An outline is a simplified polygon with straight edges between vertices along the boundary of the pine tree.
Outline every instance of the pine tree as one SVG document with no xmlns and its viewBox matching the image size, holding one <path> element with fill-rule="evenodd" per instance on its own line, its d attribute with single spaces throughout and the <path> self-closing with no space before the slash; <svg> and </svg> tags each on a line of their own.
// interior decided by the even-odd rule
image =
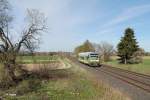
<svg viewBox="0 0 150 100">
<path fill-rule="evenodd" d="M 121 58 L 118 59 L 120 63 L 125 63 L 123 64 L 132 63 L 131 60 L 133 57 L 134 53 L 138 51 L 139 49 L 138 43 L 137 43 L 135 38 L 133 29 L 129 28 L 128 28 L 125 30 L 124 37 L 122 37 L 120 42 L 117 47 L 118 49 L 118 56 Z"/>
</svg>

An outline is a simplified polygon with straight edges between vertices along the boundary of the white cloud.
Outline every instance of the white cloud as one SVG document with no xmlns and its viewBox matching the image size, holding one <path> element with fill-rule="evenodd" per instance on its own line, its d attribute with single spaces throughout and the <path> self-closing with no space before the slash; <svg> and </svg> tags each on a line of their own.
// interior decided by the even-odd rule
<svg viewBox="0 0 150 100">
<path fill-rule="evenodd" d="M 126 9 L 116 16 L 114 19 L 108 20 L 109 21 L 105 23 L 107 24 L 103 24 L 105 25 L 99 27 L 99 30 L 95 33 L 98 34 L 111 34 L 115 32 L 113 32 L 118 25 L 125 22 L 126 21 L 128 21 L 132 19 L 137 17 L 142 16 L 142 15 L 150 12 L 150 4 L 146 4 L 144 5 L 140 5 L 131 7 Z"/>
<path fill-rule="evenodd" d="M 140 5 L 129 8 L 128 8 L 125 10 L 115 18 L 110 21 L 103 26 L 106 27 L 116 25 L 129 20 L 142 15 L 146 13 L 150 12 L 150 4 L 145 4 L 147 5 Z"/>
</svg>

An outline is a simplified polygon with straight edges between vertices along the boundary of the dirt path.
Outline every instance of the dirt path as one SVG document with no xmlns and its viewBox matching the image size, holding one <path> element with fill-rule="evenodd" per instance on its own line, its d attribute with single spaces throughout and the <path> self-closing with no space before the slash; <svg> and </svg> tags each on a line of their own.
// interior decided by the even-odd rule
<svg viewBox="0 0 150 100">
<path fill-rule="evenodd" d="M 23 69 L 27 70 L 28 71 L 36 71 L 42 69 L 40 68 L 45 68 L 49 70 L 55 70 L 59 69 L 57 70 L 62 69 L 66 69 L 70 68 L 70 65 L 68 63 L 66 64 L 62 61 L 58 61 L 56 62 L 48 63 L 42 64 L 44 63 L 38 64 L 21 64 L 23 65 Z"/>
</svg>

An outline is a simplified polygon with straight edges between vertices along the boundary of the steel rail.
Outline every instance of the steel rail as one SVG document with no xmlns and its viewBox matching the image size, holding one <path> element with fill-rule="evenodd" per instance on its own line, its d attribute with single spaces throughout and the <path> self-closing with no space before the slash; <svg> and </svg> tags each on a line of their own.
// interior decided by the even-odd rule
<svg viewBox="0 0 150 100">
<path fill-rule="evenodd" d="M 147 85 L 144 84 L 144 86 L 141 86 L 141 85 L 136 85 L 139 84 L 139 83 L 137 83 L 134 81 L 134 82 L 132 82 L 133 80 L 118 75 L 116 73 L 113 73 L 105 70 L 98 70 L 98 71 L 101 71 L 101 72 L 111 75 L 113 77 L 117 78 L 118 79 L 122 81 L 127 83 L 133 86 L 137 87 L 147 92 L 150 93 L 150 89 L 147 88 Z M 140 83 L 141 84 L 143 85 L 142 83 Z M 97 70 L 97 69 L 96 69 Z"/>
<path fill-rule="evenodd" d="M 111 69 L 110 68 L 112 69 L 121 71 L 127 73 L 132 74 L 136 76 L 143 77 L 141 78 L 149 79 L 150 81 L 150 75 L 148 75 L 144 74 L 131 71 L 123 69 L 110 66 L 106 65 L 103 65 L 103 67 Z"/>
</svg>

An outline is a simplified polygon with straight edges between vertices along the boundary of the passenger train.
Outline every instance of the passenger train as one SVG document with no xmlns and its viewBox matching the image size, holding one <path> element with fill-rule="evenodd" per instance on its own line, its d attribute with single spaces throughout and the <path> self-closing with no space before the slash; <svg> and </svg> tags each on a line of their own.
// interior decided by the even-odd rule
<svg viewBox="0 0 150 100">
<path fill-rule="evenodd" d="M 100 65 L 99 54 L 94 52 L 82 52 L 84 53 L 79 53 L 78 56 L 78 60 L 82 63 L 92 66 L 99 66 Z"/>
</svg>

